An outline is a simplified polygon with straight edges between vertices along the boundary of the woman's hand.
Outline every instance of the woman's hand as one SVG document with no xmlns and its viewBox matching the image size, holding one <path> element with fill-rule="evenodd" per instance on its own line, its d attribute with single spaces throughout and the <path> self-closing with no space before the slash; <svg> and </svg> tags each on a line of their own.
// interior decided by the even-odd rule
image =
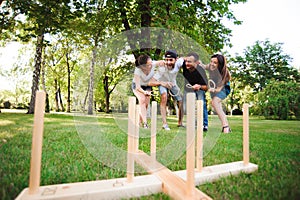
<svg viewBox="0 0 300 200">
<path fill-rule="evenodd" d="M 208 91 L 214 93 L 216 92 L 216 89 L 214 88 L 209 88 Z"/>
<path fill-rule="evenodd" d="M 144 93 L 145 96 L 150 96 L 152 92 L 153 91 L 147 91 L 147 89 Z"/>
<path fill-rule="evenodd" d="M 218 87 L 216 88 L 209 88 L 208 91 L 214 93 L 220 92 L 222 88 L 223 87 Z"/>
</svg>

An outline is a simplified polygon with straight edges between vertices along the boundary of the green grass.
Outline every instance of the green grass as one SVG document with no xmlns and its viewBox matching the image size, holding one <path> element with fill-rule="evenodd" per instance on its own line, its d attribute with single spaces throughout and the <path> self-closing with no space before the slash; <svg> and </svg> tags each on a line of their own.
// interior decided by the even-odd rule
<svg viewBox="0 0 300 200">
<path fill-rule="evenodd" d="M 115 178 L 126 176 L 126 169 L 124 165 L 127 145 L 126 126 L 126 116 L 108 115 L 102 114 L 96 117 L 75 117 L 68 115 L 45 114 L 41 179 L 41 185 L 47 185 L 63 183 L 88 181 Z M 257 117 L 250 117 L 250 161 L 258 165 L 259 170 L 251 174 L 243 174 L 223 178 L 215 182 L 198 186 L 199 189 L 215 199 L 298 199 L 300 195 L 300 130 L 299 121 L 280 121 L 264 120 Z M 33 115 L 10 113 L 0 113 L 0 199 L 14 199 L 24 188 L 28 187 L 33 121 Z M 215 134 L 215 139 L 209 149 L 209 139 L 204 145 L 205 151 L 204 165 L 206 166 L 242 160 L 242 120 L 241 116 L 228 117 L 233 134 L 219 134 L 220 128 L 218 119 L 214 116 L 210 116 L 210 129 L 206 135 L 206 139 Z M 185 142 L 185 130 L 176 128 L 176 120 L 173 116 L 169 120 L 172 131 L 168 132 L 159 131 L 157 137 L 158 160 L 173 170 L 185 169 L 185 158 L 184 154 Z M 150 146 L 149 131 L 141 131 L 140 149 L 149 153 Z M 162 193 L 137 199 L 170 199 Z M 145 174 L 138 166 L 136 175 Z M 158 119 L 158 128 L 162 124 Z M 113 151 L 117 148 L 117 154 Z"/>
</svg>

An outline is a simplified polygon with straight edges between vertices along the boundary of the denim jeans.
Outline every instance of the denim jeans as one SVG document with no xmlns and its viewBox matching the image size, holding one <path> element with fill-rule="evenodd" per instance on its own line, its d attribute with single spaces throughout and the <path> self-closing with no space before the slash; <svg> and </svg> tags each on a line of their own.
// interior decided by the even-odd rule
<svg viewBox="0 0 300 200">
<path fill-rule="evenodd" d="M 205 91 L 201 90 L 197 90 L 199 91 L 194 91 L 196 98 L 196 100 L 203 100 L 203 126 L 208 126 L 208 114 L 207 107 L 206 103 L 207 104 L 205 96 Z M 184 111 L 186 111 L 186 97 L 187 91 L 184 91 L 184 96 L 183 100 L 184 106 Z"/>
</svg>

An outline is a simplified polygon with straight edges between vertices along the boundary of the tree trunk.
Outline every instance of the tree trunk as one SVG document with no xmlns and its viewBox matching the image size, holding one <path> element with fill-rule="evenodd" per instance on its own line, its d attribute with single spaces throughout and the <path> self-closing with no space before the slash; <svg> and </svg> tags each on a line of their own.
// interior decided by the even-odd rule
<svg viewBox="0 0 300 200">
<path fill-rule="evenodd" d="M 59 101 L 61 109 L 61 111 L 63 111 L 64 113 L 65 110 L 62 99 L 61 94 L 61 90 L 59 85 L 58 93 Z"/>
<path fill-rule="evenodd" d="M 105 95 L 105 112 L 108 113 L 109 113 L 109 95 L 110 97 L 109 91 L 108 78 L 109 77 L 105 75 L 103 80 L 103 84 Z"/>
<path fill-rule="evenodd" d="M 105 97 L 106 105 L 106 111 L 104 112 L 109 113 L 110 111 L 110 99 L 109 101 L 110 97 L 110 93 L 108 93 L 108 95 L 107 93 Z"/>
<path fill-rule="evenodd" d="M 82 107 L 82 111 L 85 112 L 86 108 L 86 104 L 89 93 L 89 89 L 90 89 L 89 83 L 88 82 L 87 92 L 86 90 L 86 95 L 85 95 Z"/>
<path fill-rule="evenodd" d="M 55 103 L 56 107 L 55 111 L 57 112 L 61 111 L 59 110 L 59 106 L 58 91 L 58 86 L 57 79 L 55 79 L 54 82 L 55 92 L 56 90 L 55 95 Z"/>
<path fill-rule="evenodd" d="M 149 27 L 151 26 L 151 13 L 150 4 L 150 0 L 139 0 L 138 3 L 139 4 L 138 8 L 141 13 L 141 28 L 142 26 L 141 32 L 141 36 L 140 47 L 141 51 L 150 55 L 151 46 L 150 39 L 150 31 Z"/>
<path fill-rule="evenodd" d="M 42 34 L 37 37 L 36 51 L 35 58 L 35 64 L 33 73 L 33 77 L 31 91 L 31 98 L 28 111 L 27 113 L 29 114 L 33 114 L 34 112 L 35 105 L 36 91 L 37 91 L 39 86 L 40 72 L 41 68 L 42 56 L 43 46 L 44 34 Z"/>
<path fill-rule="evenodd" d="M 97 45 L 95 45 L 93 50 L 92 53 L 92 62 L 90 68 L 90 77 L 89 90 L 88 107 L 88 114 L 91 115 L 93 114 L 93 99 L 94 91 L 93 93 L 94 87 L 94 67 L 96 59 L 96 55 Z"/>
<path fill-rule="evenodd" d="M 66 53 L 67 67 L 68 74 L 67 83 L 68 81 L 67 85 L 68 83 L 67 88 L 67 112 L 70 113 L 71 111 L 70 107 L 71 101 L 70 93 L 71 83 L 71 70 L 70 66 L 69 61 L 68 53 Z"/>
<path fill-rule="evenodd" d="M 46 99 L 45 112 L 48 113 L 50 112 L 49 97 L 49 96 L 46 89 L 45 80 L 45 55 L 42 62 L 41 71 L 41 75 L 42 75 L 41 77 L 42 87 L 46 94 Z"/>
</svg>

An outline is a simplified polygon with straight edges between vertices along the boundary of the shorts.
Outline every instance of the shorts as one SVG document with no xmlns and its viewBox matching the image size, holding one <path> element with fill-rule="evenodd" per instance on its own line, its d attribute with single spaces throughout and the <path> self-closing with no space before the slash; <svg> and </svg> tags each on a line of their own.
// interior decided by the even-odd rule
<svg viewBox="0 0 300 200">
<path fill-rule="evenodd" d="M 212 92 L 210 93 L 211 97 L 212 98 L 216 96 L 217 97 L 221 99 L 222 100 L 223 100 L 227 97 L 229 93 L 227 92 L 226 91 L 225 87 L 223 87 L 221 91 L 216 93 L 214 92 Z"/>
<path fill-rule="evenodd" d="M 142 89 L 146 91 L 147 90 L 148 91 L 152 91 L 152 87 L 150 86 L 141 86 Z M 132 83 L 132 90 L 135 90 L 136 89 L 136 85 L 133 81 Z"/>
<path fill-rule="evenodd" d="M 160 94 L 167 93 L 168 95 L 168 90 L 170 91 L 172 97 L 177 101 L 182 101 L 182 96 L 180 92 L 180 88 L 179 90 L 178 86 L 174 85 L 176 86 L 174 86 L 170 89 L 164 88 L 166 87 L 160 86 L 158 86 Z"/>
</svg>

